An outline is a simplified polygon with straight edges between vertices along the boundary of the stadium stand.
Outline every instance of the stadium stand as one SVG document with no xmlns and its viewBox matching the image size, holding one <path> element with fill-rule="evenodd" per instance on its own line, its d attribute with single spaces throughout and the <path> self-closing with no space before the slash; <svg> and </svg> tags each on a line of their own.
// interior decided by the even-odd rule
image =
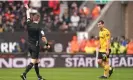
<svg viewBox="0 0 133 80">
<path fill-rule="evenodd" d="M 90 22 L 90 21 L 96 19 L 100 12 L 100 9 L 98 5 L 96 5 L 95 4 L 94 9 L 90 10 L 90 8 L 85 6 L 84 7 L 80 9 L 80 5 L 82 4 L 82 1 L 74 2 L 75 1 L 68 2 L 70 1 L 60 1 L 56 0 L 58 1 L 42 1 L 41 6 L 40 6 L 37 8 L 41 15 L 41 22 L 44 26 L 44 30 L 47 32 L 68 32 L 75 31 L 73 32 L 80 31 L 85 31 L 86 27 Z M 26 23 L 26 16 L 25 12 L 24 3 L 26 4 L 29 2 L 15 1 L 0 1 L 0 33 L 9 32 L 25 32 L 27 27 L 25 21 Z M 129 54 L 133 52 L 132 45 L 133 47 L 132 40 L 130 41 L 126 39 L 123 37 L 119 38 L 112 38 L 111 48 L 112 52 L 110 53 L 115 54 L 126 53 L 126 50 Z M 76 51 L 67 51 L 72 53 L 77 52 L 93 53 L 96 51 L 97 41 L 98 41 L 97 37 L 92 37 L 88 40 L 84 39 L 81 43 L 77 44 L 78 45 L 77 47 L 74 43 L 74 47 L 78 48 Z M 14 51 L 12 52 L 24 52 L 22 51 L 26 50 L 26 44 L 24 39 L 21 39 L 20 43 L 21 45 L 16 46 Z M 71 40 L 70 44 L 70 48 L 71 47 L 73 43 Z M 72 48 L 74 49 L 76 48 Z M 76 18 L 78 19 L 75 19 Z"/>
</svg>

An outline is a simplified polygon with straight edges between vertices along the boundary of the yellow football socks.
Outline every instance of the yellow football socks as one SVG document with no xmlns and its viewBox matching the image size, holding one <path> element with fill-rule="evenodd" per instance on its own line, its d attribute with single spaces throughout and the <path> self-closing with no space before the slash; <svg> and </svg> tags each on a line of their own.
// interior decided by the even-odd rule
<svg viewBox="0 0 133 80">
<path fill-rule="evenodd" d="M 108 77 L 109 73 L 110 67 L 107 63 L 104 67 L 104 76 Z"/>
</svg>

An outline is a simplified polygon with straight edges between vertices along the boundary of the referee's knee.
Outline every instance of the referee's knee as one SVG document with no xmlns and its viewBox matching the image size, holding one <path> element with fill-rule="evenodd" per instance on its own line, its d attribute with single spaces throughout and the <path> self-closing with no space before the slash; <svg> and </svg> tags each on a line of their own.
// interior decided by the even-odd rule
<svg viewBox="0 0 133 80">
<path fill-rule="evenodd" d="M 38 58 L 36 63 L 40 63 L 40 60 Z"/>
<path fill-rule="evenodd" d="M 31 59 L 31 63 L 35 64 L 38 63 L 38 59 Z"/>
</svg>

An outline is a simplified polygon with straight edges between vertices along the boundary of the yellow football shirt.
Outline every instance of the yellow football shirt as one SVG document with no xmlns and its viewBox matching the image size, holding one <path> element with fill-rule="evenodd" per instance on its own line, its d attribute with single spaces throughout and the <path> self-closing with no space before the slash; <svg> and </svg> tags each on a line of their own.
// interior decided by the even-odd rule
<svg viewBox="0 0 133 80">
<path fill-rule="evenodd" d="M 107 48 L 107 40 L 110 40 L 111 36 L 111 34 L 109 30 L 105 28 L 102 28 L 102 31 L 101 29 L 99 33 L 100 43 L 100 52 L 106 52 Z M 109 44 L 109 46 L 110 46 L 110 45 Z"/>
</svg>

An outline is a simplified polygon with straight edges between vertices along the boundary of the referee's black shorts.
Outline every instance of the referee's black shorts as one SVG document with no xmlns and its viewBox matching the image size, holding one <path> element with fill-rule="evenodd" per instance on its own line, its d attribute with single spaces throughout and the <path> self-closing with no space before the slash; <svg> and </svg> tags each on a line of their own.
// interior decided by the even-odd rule
<svg viewBox="0 0 133 80">
<path fill-rule="evenodd" d="M 111 52 L 111 49 L 109 49 L 109 55 L 106 54 L 106 52 L 99 52 L 98 57 L 98 59 L 103 59 L 101 60 L 106 61 L 108 59 Z"/>
<path fill-rule="evenodd" d="M 30 53 L 32 59 L 38 59 L 39 57 L 39 45 L 36 46 L 36 44 L 29 44 L 28 47 L 28 49 Z"/>
</svg>

